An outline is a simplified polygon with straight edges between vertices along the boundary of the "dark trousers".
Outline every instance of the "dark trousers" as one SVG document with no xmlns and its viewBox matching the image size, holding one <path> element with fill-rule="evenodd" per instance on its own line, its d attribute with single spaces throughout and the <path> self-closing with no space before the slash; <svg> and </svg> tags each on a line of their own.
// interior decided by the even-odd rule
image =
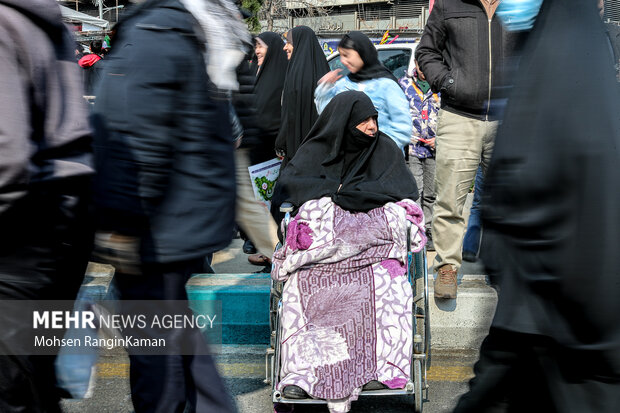
<svg viewBox="0 0 620 413">
<path fill-rule="evenodd" d="M 190 341 L 195 350 L 193 355 L 150 355 L 130 354 L 130 382 L 133 402 L 136 413 L 156 412 L 167 413 L 178 412 L 219 413 L 236 412 L 234 404 L 219 375 L 212 357 L 208 355 L 207 343 L 198 329 L 183 330 L 183 334 L 191 334 Z M 145 264 L 142 268 L 143 274 L 139 276 L 120 274 L 115 275 L 120 300 L 188 300 L 184 286 L 193 273 L 202 273 L 204 258 L 194 260 L 163 264 Z"/>
<path fill-rule="evenodd" d="M 460 398 L 454 413 L 493 413 L 506 412 L 551 413 L 620 412 L 620 379 L 601 372 L 605 369 L 605 363 L 598 359 L 596 353 L 586 354 L 582 351 L 567 350 L 548 337 L 511 332 L 495 328 L 491 328 L 481 347 L 480 358 L 474 367 L 475 376 L 470 382 L 470 391 Z"/>
<path fill-rule="evenodd" d="M 89 178 L 77 178 L 71 180 L 32 187 L 28 194 L 16 201 L 14 205 L 0 216 L 0 300 L 74 300 L 82 283 L 91 249 L 93 232 L 89 215 L 89 198 L 88 194 L 90 182 Z M 0 412 L 60 412 L 59 404 L 60 394 L 56 387 L 56 378 L 54 366 L 55 355 L 5 355 L 18 352 L 11 348 L 16 345 L 11 339 L 30 327 L 16 321 L 12 314 L 0 314 L 0 349 L 4 355 L 0 357 Z"/>
</svg>

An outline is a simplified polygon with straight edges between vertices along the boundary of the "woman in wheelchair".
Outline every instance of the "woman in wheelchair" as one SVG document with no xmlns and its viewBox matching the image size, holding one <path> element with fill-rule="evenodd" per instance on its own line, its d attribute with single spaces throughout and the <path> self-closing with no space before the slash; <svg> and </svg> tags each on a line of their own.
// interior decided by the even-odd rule
<svg viewBox="0 0 620 413">
<path fill-rule="evenodd" d="M 322 113 L 294 157 L 281 173 L 273 198 L 275 209 L 284 202 L 291 202 L 296 209 L 294 217 L 283 230 L 284 245 L 274 254 L 272 276 L 276 281 L 285 281 L 280 318 L 280 340 L 281 368 L 277 387 L 286 399 L 312 398 L 326 399 L 331 412 L 346 412 L 363 389 L 402 388 L 409 381 L 412 349 L 412 290 L 407 277 L 407 237 L 409 233 L 413 252 L 422 250 L 425 242 L 423 214 L 419 206 L 412 201 L 418 194 L 414 178 L 407 167 L 401 149 L 377 128 L 377 112 L 369 98 L 363 92 L 351 91 L 336 95 Z"/>
</svg>

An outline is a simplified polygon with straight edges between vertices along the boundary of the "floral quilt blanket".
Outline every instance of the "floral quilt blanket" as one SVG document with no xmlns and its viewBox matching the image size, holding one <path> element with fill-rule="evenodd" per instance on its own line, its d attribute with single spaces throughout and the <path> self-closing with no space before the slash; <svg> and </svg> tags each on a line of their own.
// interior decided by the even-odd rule
<svg viewBox="0 0 620 413">
<path fill-rule="evenodd" d="M 412 345 L 412 290 L 407 277 L 407 221 L 412 223 L 410 235 L 412 252 L 420 251 L 426 242 L 423 213 L 420 207 L 410 199 L 388 204 L 365 213 L 354 213 L 343 210 L 327 198 L 306 202 L 288 226 L 285 246 L 275 253 L 273 259 L 272 278 L 286 282 L 283 293 L 280 390 L 289 385 L 297 385 L 313 397 L 327 400 L 331 412 L 346 412 L 359 394 L 363 385 L 372 380 L 378 380 L 390 388 L 403 388 L 409 379 Z"/>
</svg>

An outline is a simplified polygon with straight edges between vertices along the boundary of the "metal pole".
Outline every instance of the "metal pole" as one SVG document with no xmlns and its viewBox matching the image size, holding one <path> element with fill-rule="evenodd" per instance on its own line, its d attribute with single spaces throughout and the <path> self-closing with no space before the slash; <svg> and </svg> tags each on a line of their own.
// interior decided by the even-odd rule
<svg viewBox="0 0 620 413">
<path fill-rule="evenodd" d="M 103 19 L 103 0 L 99 0 L 98 2 L 99 8 L 99 19 Z"/>
<path fill-rule="evenodd" d="M 116 0 L 116 17 L 115 21 L 118 22 L 118 11 L 119 9 L 118 4 L 118 0 Z"/>
</svg>

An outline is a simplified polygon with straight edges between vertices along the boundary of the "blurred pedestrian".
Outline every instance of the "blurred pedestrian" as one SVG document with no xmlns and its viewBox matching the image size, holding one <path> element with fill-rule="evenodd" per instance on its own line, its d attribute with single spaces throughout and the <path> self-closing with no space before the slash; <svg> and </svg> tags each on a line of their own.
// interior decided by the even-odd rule
<svg viewBox="0 0 620 413">
<path fill-rule="evenodd" d="M 317 109 L 314 100 L 314 93 L 318 80 L 328 72 L 329 68 L 323 51 L 313 30 L 305 26 L 298 26 L 285 33 L 286 42 L 284 49 L 289 60 L 283 91 L 282 98 L 281 127 L 275 142 L 277 152 L 283 159 L 283 168 L 294 155 L 318 117 Z"/>
<path fill-rule="evenodd" d="M 620 181 L 620 98 L 611 64 L 612 56 L 594 0 L 545 0 L 531 32 L 497 140 L 483 191 L 482 214 L 485 233 L 482 242 L 481 257 L 493 281 L 499 285 L 499 299 L 490 331 L 483 343 L 469 391 L 458 402 L 455 412 L 543 412 L 547 413 L 620 412 L 620 272 L 617 261 L 620 238 L 620 193 L 617 189 Z M 502 6 L 521 8 L 522 2 L 507 1 Z M 588 90 L 575 100 L 573 94 L 575 89 Z"/>
<path fill-rule="evenodd" d="M 434 269 L 437 273 L 434 285 L 434 295 L 438 298 L 455 299 L 457 294 L 457 274 L 461 264 L 462 243 L 465 224 L 462 212 L 467 195 L 479 164 L 485 172 L 491 156 L 495 134 L 499 123 L 497 114 L 492 109 L 493 92 L 502 85 L 504 60 L 511 55 L 511 37 L 503 28 L 495 12 L 500 0 L 485 0 L 474 2 L 459 0 L 436 0 L 416 52 L 416 59 L 433 91 L 441 93 L 441 109 L 438 116 L 436 143 L 436 186 L 437 196 L 433 213 L 432 231 L 434 244 L 437 254 L 434 261 Z"/>
<path fill-rule="evenodd" d="M 0 301 L 21 300 L 75 300 L 84 276 L 92 244 L 92 225 L 88 212 L 90 188 L 92 175 L 91 134 L 88 122 L 88 115 L 78 68 L 75 64 L 75 42 L 62 21 L 59 7 L 54 0 L 0 0 L 0 109 L 0 229 Z M 21 355 L 25 344 L 11 341 L 26 333 L 30 325 L 11 322 L 13 314 L 2 313 L 1 317 L 0 350 L 0 412 L 60 412 L 59 395 L 54 367 L 55 355 Z"/>
<path fill-rule="evenodd" d="M 616 70 L 617 78 L 618 82 L 620 82 L 620 25 L 616 22 L 609 22 L 605 24 L 607 33 L 613 53 L 614 57 L 614 66 Z M 598 0 L 598 7 L 601 18 L 603 18 L 605 13 L 605 0 Z"/>
<path fill-rule="evenodd" d="M 227 247 L 231 240 L 234 222 L 235 188 L 234 153 L 230 116 L 232 107 L 231 92 L 239 88 L 236 70 L 244 55 L 244 43 L 251 40 L 235 6 L 227 0 L 148 0 L 126 13 L 117 26 L 113 49 L 103 74 L 106 87 L 101 89 L 94 107 L 96 165 L 97 169 L 96 196 L 101 230 L 108 232 L 108 240 L 118 245 L 121 252 L 138 252 L 138 262 L 116 271 L 115 278 L 121 300 L 156 300 L 164 307 L 174 300 L 189 300 L 184 286 L 193 273 L 201 273 L 206 255 Z M 130 381 L 133 405 L 136 412 L 234 412 L 235 408 L 208 352 L 207 344 L 198 329 L 188 329 L 183 333 L 195 349 L 192 353 L 149 355 L 130 353 Z M 146 327 L 139 332 L 150 338 L 162 333 L 172 341 L 178 329 L 163 333 Z M 228 34 L 223 41 L 223 27 Z"/>
<path fill-rule="evenodd" d="M 353 31 L 343 37 L 338 46 L 341 62 L 350 72 L 345 78 L 340 74 L 341 68 L 331 71 L 319 80 L 319 84 L 315 92 L 315 100 L 319 114 L 334 96 L 344 91 L 351 90 L 362 91 L 369 96 L 379 113 L 378 123 L 380 123 L 382 132 L 391 138 L 403 150 L 409 144 L 411 136 L 411 118 L 408 108 L 408 102 L 394 75 L 379 61 L 377 49 L 366 35 L 358 31 Z"/>
<path fill-rule="evenodd" d="M 236 212 L 238 225 L 248 238 L 244 245 L 244 249 L 253 247 L 258 251 L 248 257 L 248 261 L 255 265 L 263 266 L 262 272 L 270 272 L 271 257 L 278 241 L 276 224 L 263 203 L 257 200 L 254 194 L 248 168 L 252 165 L 275 158 L 274 143 L 280 124 L 280 101 L 287 61 L 280 36 L 272 33 L 280 44 L 273 53 L 281 58 L 281 64 L 279 68 L 267 58 L 267 68 L 260 67 L 257 76 L 254 71 L 255 67 L 250 65 L 254 51 L 248 54 L 237 70 L 240 86 L 240 90 L 234 94 L 235 109 L 243 127 L 243 136 L 239 146 L 235 153 L 237 181 L 237 193 Z M 272 70 L 272 72 L 262 73 L 263 69 Z M 271 134 L 264 131 L 271 128 Z M 269 95 L 272 99 L 264 102 Z M 264 106 L 270 104 L 269 108 Z M 277 93 L 277 103 L 275 98 Z"/>
<path fill-rule="evenodd" d="M 411 139 L 408 149 L 408 165 L 415 179 L 420 195 L 416 201 L 423 209 L 425 221 L 425 230 L 427 238 L 426 250 L 434 251 L 431 228 L 432 214 L 435 201 L 435 139 L 437 120 L 437 114 L 440 108 L 440 99 L 438 94 L 432 92 L 429 84 L 420 69 L 416 61 L 415 71 L 411 76 L 405 75 L 399 82 L 409 102 L 410 111 L 413 124 Z"/>
<path fill-rule="evenodd" d="M 94 94 L 95 85 L 100 81 L 100 62 L 103 58 L 102 42 L 99 40 L 95 40 L 90 43 L 89 53 L 81 57 L 78 62 L 79 66 L 84 69 L 84 79 L 85 91 L 88 96 L 93 96 Z"/>
<path fill-rule="evenodd" d="M 473 198 L 467 225 L 467 229 L 464 237 L 462 253 L 463 260 L 470 262 L 475 262 L 478 257 L 482 233 L 482 229 L 480 205 L 482 196 L 483 176 L 481 167 L 478 167 L 474 181 L 474 189 Z"/>
</svg>

